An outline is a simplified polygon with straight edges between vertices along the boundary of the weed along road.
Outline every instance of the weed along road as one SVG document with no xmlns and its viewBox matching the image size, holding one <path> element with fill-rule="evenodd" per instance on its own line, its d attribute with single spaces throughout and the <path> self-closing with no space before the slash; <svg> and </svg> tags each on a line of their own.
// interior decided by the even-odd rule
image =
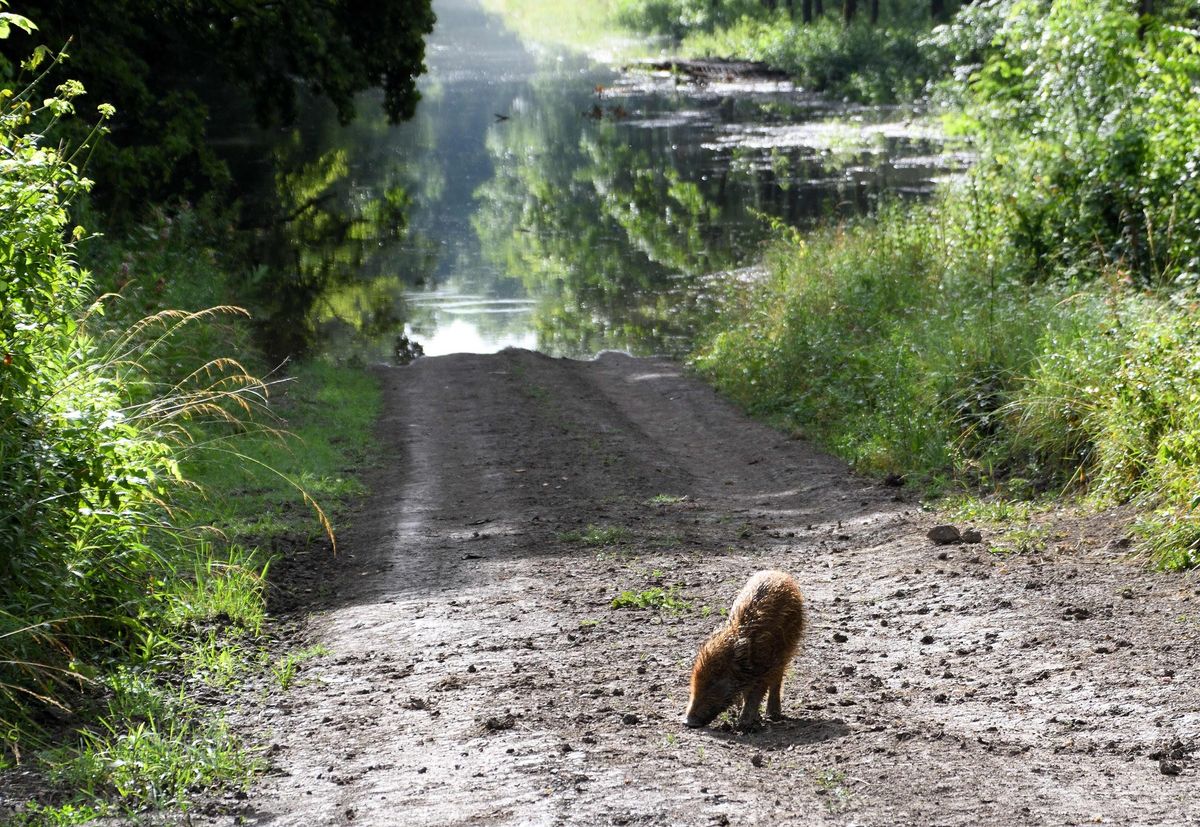
<svg viewBox="0 0 1200 827">
<path fill-rule="evenodd" d="M 1189 824 L 1200 819 L 1194 750 L 1200 730 L 1196 653 L 1200 614 L 1194 579 L 1149 573 L 1112 543 L 1110 523 L 1064 518 L 1061 538 L 1042 553 L 1001 557 L 982 544 L 936 546 L 925 536 L 934 519 L 887 488 L 852 475 L 840 461 L 743 416 L 674 362 L 609 354 L 582 362 L 510 349 L 497 354 L 432 357 L 380 373 L 387 399 L 372 495 L 315 576 L 328 585 L 326 599 L 297 634 L 331 653 L 304 664 L 290 688 L 248 693 L 233 721 L 268 745 L 269 772 L 246 799 L 215 802 L 192 823 L 427 825 L 482 824 Z M 783 719 L 746 733 L 733 730 L 728 715 L 701 729 L 682 725 L 692 657 L 752 572 L 772 567 L 791 572 L 804 592 L 810 627 L 783 685 Z"/>
</svg>

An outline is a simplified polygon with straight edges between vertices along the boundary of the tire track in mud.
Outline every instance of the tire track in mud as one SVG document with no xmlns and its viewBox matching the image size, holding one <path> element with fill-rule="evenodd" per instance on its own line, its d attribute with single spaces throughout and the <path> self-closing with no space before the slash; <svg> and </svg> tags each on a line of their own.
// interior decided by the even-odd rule
<svg viewBox="0 0 1200 827">
<path fill-rule="evenodd" d="M 382 373 L 388 406 L 380 428 L 383 457 L 367 507 L 341 538 L 341 557 L 325 563 L 334 594 L 332 607 L 309 620 L 306 637 L 334 653 L 305 666 L 298 687 L 245 699 L 241 728 L 269 739 L 272 771 L 246 801 L 217 802 L 192 823 L 309 824 L 883 824 L 1200 823 L 1190 807 L 1200 787 L 1191 752 L 1200 737 L 1196 647 L 1200 616 L 1193 579 L 1148 573 L 1104 551 L 1113 528 L 1101 518 L 1070 523 L 1066 539 L 1046 553 L 1003 559 L 974 546 L 934 548 L 923 536 L 932 519 L 813 448 L 748 420 L 673 363 L 608 354 L 592 362 L 557 360 L 520 350 L 493 355 L 440 357 Z M 749 734 L 681 727 L 689 659 L 749 574 L 767 566 L 790 570 L 806 591 L 815 621 L 783 691 L 786 720 Z M 611 608 L 620 590 L 668 589 L 691 606 L 677 613 Z M 572 537 L 592 526 L 620 529 L 620 544 L 591 547 Z M 652 505 L 660 493 L 687 499 Z M 1165 776 L 1160 759 L 1182 770 Z"/>
</svg>

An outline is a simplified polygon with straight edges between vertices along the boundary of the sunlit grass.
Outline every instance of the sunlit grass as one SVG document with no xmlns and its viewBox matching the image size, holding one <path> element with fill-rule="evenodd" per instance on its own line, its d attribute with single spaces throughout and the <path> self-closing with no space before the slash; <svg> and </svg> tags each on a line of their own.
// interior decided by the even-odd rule
<svg viewBox="0 0 1200 827">
<path fill-rule="evenodd" d="M 365 493 L 358 472 L 369 464 L 373 424 L 382 405 L 378 385 L 366 371 L 350 370 L 322 360 L 297 364 L 286 382 L 273 387 L 272 409 L 279 418 L 267 429 L 231 438 L 213 433 L 211 445 L 199 444 L 182 466 L 187 476 L 198 484 L 201 493 L 187 505 L 197 521 L 223 526 L 234 536 L 244 536 L 263 543 L 301 528 L 314 538 L 320 534 L 320 525 L 304 516 L 312 513 L 296 492 L 302 490 L 320 502 L 334 505 Z"/>
<path fill-rule="evenodd" d="M 679 587 L 673 586 L 665 589 L 657 586 L 642 590 L 627 589 L 620 592 L 611 602 L 611 607 L 615 609 L 653 609 L 670 613 L 677 614 L 691 609 L 691 604 L 680 596 Z"/>
<path fill-rule="evenodd" d="M 1191 513 L 1195 505 L 1194 481 L 1200 462 L 1193 435 L 1200 420 L 1200 398 L 1189 391 L 1200 378 L 1200 322 L 1167 297 L 1123 290 L 1101 280 L 1087 285 L 1015 282 L 1000 270 L 1005 253 L 966 200 L 951 196 L 934 205 L 885 210 L 877 217 L 778 242 L 768 253 L 769 278 L 730 289 L 722 313 L 693 357 L 701 372 L 750 411 L 823 444 L 867 474 L 901 474 L 927 496 L 958 492 L 946 505 L 960 518 L 1022 522 L 1062 496 L 1087 494 L 1092 507 L 1133 501 L 1151 514 L 1134 525 L 1144 549 L 1163 567 L 1195 566 L 1200 554 Z M 1025 550 L 1039 545 L 1033 537 L 1009 543 Z"/>
<path fill-rule="evenodd" d="M 592 547 L 607 547 L 620 545 L 629 541 L 632 535 L 628 528 L 620 526 L 604 526 L 588 525 L 585 529 L 561 533 L 558 538 L 562 542 L 579 544 Z"/>
</svg>

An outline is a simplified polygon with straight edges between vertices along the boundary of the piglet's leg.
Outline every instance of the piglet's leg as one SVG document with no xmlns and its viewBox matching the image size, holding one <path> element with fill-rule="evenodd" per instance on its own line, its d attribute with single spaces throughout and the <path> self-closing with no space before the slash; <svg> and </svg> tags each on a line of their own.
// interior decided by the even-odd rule
<svg viewBox="0 0 1200 827">
<path fill-rule="evenodd" d="M 744 729 L 748 729 L 754 726 L 759 720 L 759 708 L 763 699 L 765 692 L 764 688 L 756 687 L 745 692 L 745 696 L 744 705 L 738 721 L 739 728 Z"/>
<path fill-rule="evenodd" d="M 782 681 L 782 677 L 770 685 L 767 697 L 767 716 L 774 720 L 782 718 L 781 697 Z"/>
</svg>

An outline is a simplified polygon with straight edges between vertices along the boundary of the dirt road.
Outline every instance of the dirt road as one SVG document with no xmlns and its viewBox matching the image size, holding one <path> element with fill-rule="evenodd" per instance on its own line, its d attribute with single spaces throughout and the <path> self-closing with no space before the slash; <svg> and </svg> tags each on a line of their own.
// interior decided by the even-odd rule
<svg viewBox="0 0 1200 827">
<path fill-rule="evenodd" d="M 1075 520 L 1045 554 L 993 556 L 984 545 L 936 547 L 924 537 L 933 519 L 813 448 L 748 420 L 671 362 L 606 355 L 593 362 L 556 360 L 521 350 L 494 355 L 440 357 L 386 372 L 381 466 L 370 502 L 342 537 L 338 561 L 322 571 L 330 607 L 307 621 L 305 635 L 333 652 L 302 667 L 297 684 L 250 708 L 251 723 L 270 745 L 271 772 L 247 800 L 218 802 L 192 823 L 428 825 L 437 824 L 1200 824 L 1200 676 L 1197 669 L 1200 605 L 1194 578 L 1149 573 L 1122 558 L 1109 520 Z M 784 690 L 785 720 L 744 735 L 723 727 L 687 731 L 681 724 L 690 658 L 748 575 L 761 568 L 786 568 L 804 587 L 814 622 Z M 624 589 L 675 605 L 670 608 L 612 608 Z"/>
</svg>

